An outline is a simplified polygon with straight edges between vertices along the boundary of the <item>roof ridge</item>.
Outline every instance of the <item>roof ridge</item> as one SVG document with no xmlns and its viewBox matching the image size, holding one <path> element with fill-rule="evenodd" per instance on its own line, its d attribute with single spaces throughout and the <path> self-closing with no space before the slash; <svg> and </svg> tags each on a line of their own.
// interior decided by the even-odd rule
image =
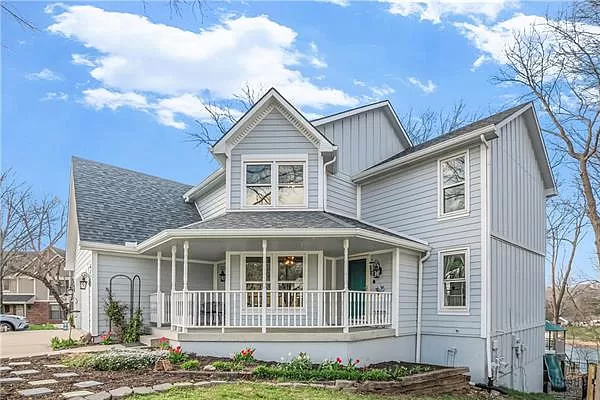
<svg viewBox="0 0 600 400">
<path fill-rule="evenodd" d="M 75 160 L 80 161 L 88 162 L 117 169 L 124 171 L 130 172 L 152 178 L 158 179 L 164 181 L 173 183 L 184 186 L 194 187 L 194 185 L 189 184 L 173 180 L 173 179 L 166 178 L 135 170 L 99 161 L 84 158 L 76 156 L 71 156 L 73 165 Z"/>
</svg>

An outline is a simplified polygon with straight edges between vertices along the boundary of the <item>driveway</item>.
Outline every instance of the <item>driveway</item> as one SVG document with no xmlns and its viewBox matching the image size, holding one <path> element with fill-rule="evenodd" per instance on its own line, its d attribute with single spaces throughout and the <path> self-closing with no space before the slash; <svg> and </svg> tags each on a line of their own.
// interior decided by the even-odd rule
<svg viewBox="0 0 600 400">
<path fill-rule="evenodd" d="M 19 331 L 0 333 L 0 357 L 4 358 L 9 357 L 25 357 L 44 354 L 53 351 L 50 347 L 50 341 L 52 337 L 57 336 L 64 339 L 68 338 L 68 331 L 58 330 L 40 330 L 38 331 Z M 78 340 L 81 334 L 78 330 L 73 330 L 72 334 L 72 338 Z"/>
</svg>

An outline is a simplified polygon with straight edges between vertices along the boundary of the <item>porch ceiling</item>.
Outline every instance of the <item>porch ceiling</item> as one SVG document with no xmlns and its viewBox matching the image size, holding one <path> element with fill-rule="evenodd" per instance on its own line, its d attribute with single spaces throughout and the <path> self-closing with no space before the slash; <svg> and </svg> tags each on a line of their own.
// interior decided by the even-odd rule
<svg viewBox="0 0 600 400">
<path fill-rule="evenodd" d="M 267 239 L 267 251 L 287 251 L 291 252 L 314 251 L 323 251 L 325 256 L 332 257 L 343 257 L 343 238 L 339 237 L 324 238 L 320 237 L 304 237 L 270 238 L 255 237 L 257 238 L 191 238 L 187 239 L 189 243 L 188 255 L 190 259 L 212 261 L 220 261 L 225 259 L 225 251 L 231 251 L 235 252 L 248 251 L 262 252 L 262 239 Z M 358 237 L 348 237 L 349 243 L 349 254 L 355 254 L 390 249 L 395 247 L 389 244 Z M 159 251 L 167 258 L 171 253 L 171 245 L 177 245 L 177 258 L 182 257 L 184 239 L 171 239 L 145 252 L 145 254 L 154 255 Z"/>
</svg>

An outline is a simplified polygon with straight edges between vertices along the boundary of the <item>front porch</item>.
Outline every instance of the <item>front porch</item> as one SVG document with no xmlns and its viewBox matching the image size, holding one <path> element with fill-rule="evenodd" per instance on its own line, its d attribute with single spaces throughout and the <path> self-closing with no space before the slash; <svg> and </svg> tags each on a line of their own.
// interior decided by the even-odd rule
<svg viewBox="0 0 600 400">
<path fill-rule="evenodd" d="M 335 222 L 342 228 L 260 229 L 192 229 L 167 232 L 160 242 L 151 245 L 142 243 L 146 255 L 156 255 L 156 291 L 149 296 L 150 322 L 157 328 L 168 327 L 179 334 L 269 333 L 280 332 L 343 334 L 367 330 L 391 330 L 397 334 L 400 330 L 399 315 L 401 292 L 400 274 L 416 278 L 420 254 L 428 249 L 428 245 L 371 227 L 367 228 L 352 220 L 359 227 L 351 227 L 349 222 L 336 217 Z M 401 288 L 411 300 L 417 291 L 412 279 Z M 246 213 L 235 213 L 239 224 Z M 331 222 L 331 217 L 325 214 L 324 223 Z M 280 219 L 288 213 L 278 213 L 276 218 Z M 216 224 L 209 220 L 201 224 Z"/>
</svg>

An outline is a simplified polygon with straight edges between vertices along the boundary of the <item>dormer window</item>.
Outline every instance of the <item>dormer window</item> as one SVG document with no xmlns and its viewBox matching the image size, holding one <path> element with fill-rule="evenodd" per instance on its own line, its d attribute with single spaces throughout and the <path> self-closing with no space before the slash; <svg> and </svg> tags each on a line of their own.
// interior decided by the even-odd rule
<svg viewBox="0 0 600 400">
<path fill-rule="evenodd" d="M 244 165 L 245 176 L 244 187 L 245 193 L 244 198 L 246 207 L 306 207 L 306 190 L 305 186 L 306 178 L 306 163 L 303 161 L 273 161 L 271 162 L 246 162 Z"/>
</svg>

